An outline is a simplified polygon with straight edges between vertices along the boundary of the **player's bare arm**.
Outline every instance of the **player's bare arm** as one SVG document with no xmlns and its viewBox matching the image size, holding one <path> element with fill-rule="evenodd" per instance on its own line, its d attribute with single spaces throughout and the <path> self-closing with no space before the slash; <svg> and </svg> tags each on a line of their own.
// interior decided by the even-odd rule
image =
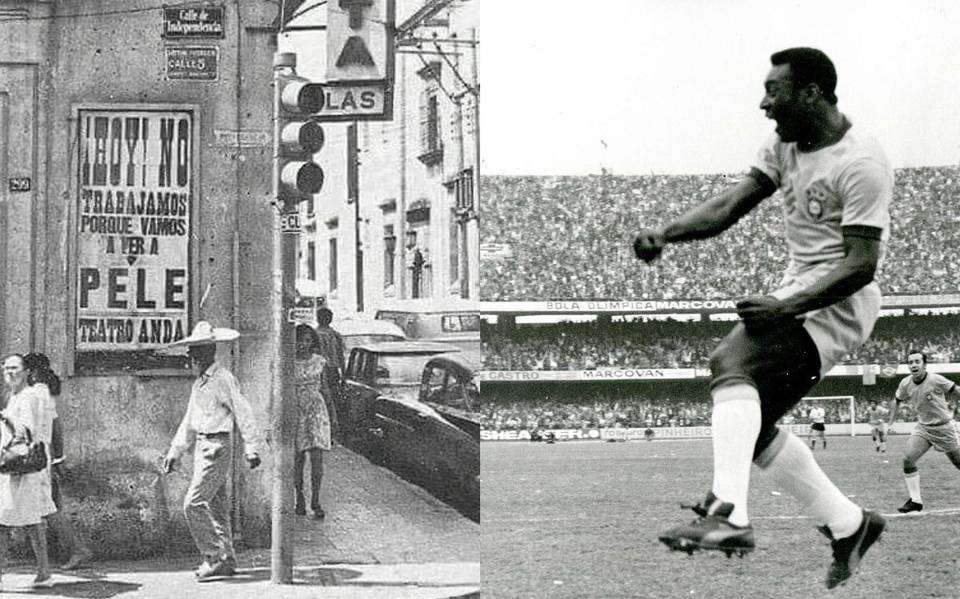
<svg viewBox="0 0 960 599">
<path fill-rule="evenodd" d="M 665 244 L 709 238 L 718 235 L 729 228 L 766 198 L 773 194 L 776 188 L 773 182 L 763 173 L 753 170 L 747 177 L 718 195 L 692 208 L 674 221 L 658 228 L 641 230 L 634 243 L 634 250 L 637 258 L 649 263 L 658 257 Z"/>
<path fill-rule="evenodd" d="M 960 389 L 955 383 L 946 394 L 946 398 L 949 400 L 952 395 L 953 401 L 960 403 Z"/>
<path fill-rule="evenodd" d="M 880 230 L 863 226 L 843 227 L 845 256 L 831 272 L 807 288 L 781 301 L 771 296 L 759 296 L 746 298 L 737 304 L 737 312 L 747 326 L 768 327 L 811 311 L 831 305 L 848 297 L 873 281 L 880 254 Z"/>
<path fill-rule="evenodd" d="M 890 401 L 889 406 L 889 412 L 888 427 L 892 427 L 894 423 L 896 418 L 899 401 L 895 398 Z"/>
</svg>

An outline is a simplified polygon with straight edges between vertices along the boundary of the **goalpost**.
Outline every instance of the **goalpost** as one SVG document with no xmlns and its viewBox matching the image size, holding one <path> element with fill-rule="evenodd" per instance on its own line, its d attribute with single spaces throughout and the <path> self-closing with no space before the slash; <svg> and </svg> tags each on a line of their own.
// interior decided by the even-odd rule
<svg viewBox="0 0 960 599">
<path fill-rule="evenodd" d="M 801 401 L 808 402 L 817 402 L 823 404 L 826 410 L 829 406 L 836 406 L 838 411 L 845 409 L 848 411 L 849 420 L 847 424 L 850 436 L 855 436 L 856 413 L 855 402 L 855 397 L 851 395 L 838 395 L 836 396 L 813 396 L 803 397 Z"/>
</svg>

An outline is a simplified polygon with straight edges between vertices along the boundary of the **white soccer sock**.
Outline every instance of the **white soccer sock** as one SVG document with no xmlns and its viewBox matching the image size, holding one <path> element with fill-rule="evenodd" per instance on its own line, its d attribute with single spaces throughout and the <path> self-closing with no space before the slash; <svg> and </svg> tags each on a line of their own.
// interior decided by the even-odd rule
<svg viewBox="0 0 960 599">
<path fill-rule="evenodd" d="M 714 463 L 713 494 L 722 501 L 734 504 L 734 509 L 728 520 L 733 524 L 741 527 L 749 524 L 747 504 L 752 457 L 760 427 L 761 419 L 760 400 L 756 389 L 745 383 L 720 387 L 712 392 L 714 404 L 712 415 L 712 430 Z"/>
<path fill-rule="evenodd" d="M 796 498 L 801 505 L 802 509 L 818 521 L 827 525 L 836 540 L 852 535 L 862 523 L 862 509 L 849 500 L 830 480 L 818 465 L 810 449 L 796 436 L 781 429 L 777 437 L 760 458 L 763 469 L 770 474 L 779 487 L 784 489 Z"/>
<path fill-rule="evenodd" d="M 920 482 L 919 471 L 904 475 L 906 486 L 911 500 L 917 503 L 921 504 L 923 503 L 920 490 Z"/>
</svg>

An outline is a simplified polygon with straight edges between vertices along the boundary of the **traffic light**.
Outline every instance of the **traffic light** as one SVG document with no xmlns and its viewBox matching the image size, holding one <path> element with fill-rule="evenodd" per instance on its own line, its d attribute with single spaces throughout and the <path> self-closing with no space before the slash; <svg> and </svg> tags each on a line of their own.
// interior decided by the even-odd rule
<svg viewBox="0 0 960 599">
<path fill-rule="evenodd" d="M 297 202 L 306 200 L 321 190 L 324 180 L 324 173 L 321 167 L 313 161 L 313 155 L 321 150 L 324 144 L 324 131 L 312 115 L 322 109 L 324 100 L 322 85 L 294 76 L 287 76 L 280 79 L 279 115 L 280 122 L 278 146 L 280 189 L 281 199 Z"/>
</svg>

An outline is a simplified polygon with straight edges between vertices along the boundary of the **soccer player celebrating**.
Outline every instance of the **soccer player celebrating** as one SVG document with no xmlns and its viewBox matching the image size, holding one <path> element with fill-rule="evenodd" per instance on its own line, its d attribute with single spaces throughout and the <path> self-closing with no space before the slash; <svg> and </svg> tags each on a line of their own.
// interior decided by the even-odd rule
<svg viewBox="0 0 960 599">
<path fill-rule="evenodd" d="M 825 420 L 826 414 L 824 409 L 821 405 L 817 404 L 809 411 L 809 418 L 811 422 L 811 426 L 809 435 L 810 439 L 811 450 L 815 450 L 816 436 L 820 438 L 824 450 L 826 449 L 825 426 Z"/>
<path fill-rule="evenodd" d="M 775 132 L 761 148 L 757 160 L 745 179 L 662 227 L 642 230 L 633 245 L 637 257 L 649 262 L 659 256 L 666 244 L 704 239 L 721 234 L 779 188 L 790 260 L 780 287 L 770 294 L 747 297 L 736 304 L 740 321 L 710 356 L 714 475 L 704 503 L 692 507 L 700 518 L 662 533 L 658 538 L 672 549 L 691 553 L 699 548 L 743 555 L 755 548 L 754 532 L 748 517 L 747 504 L 751 460 L 772 476 L 775 483 L 796 497 L 803 509 L 824 526 L 819 529 L 832 541 L 833 559 L 825 579 L 828 589 L 847 581 L 886 525 L 881 515 L 859 508 L 826 477 L 803 440 L 775 425 L 836 362 L 866 341 L 880 312 L 881 296 L 874 279 L 889 233 L 889 212 L 894 174 L 880 146 L 837 110 L 835 66 L 823 52 L 809 48 L 792 48 L 773 54 L 760 108 L 777 123 Z"/>
<path fill-rule="evenodd" d="M 953 413 L 946 399 L 949 394 L 960 400 L 960 390 L 953 382 L 941 375 L 926 371 L 927 355 L 919 351 L 910 351 L 906 359 L 911 373 L 901 381 L 890 406 L 890 427 L 895 420 L 899 403 L 903 401 L 910 401 L 916 413 L 918 422 L 912 434 L 908 439 L 903 461 L 903 471 L 909 499 L 897 510 L 902 513 L 921 511 L 923 507 L 918 470 L 916 463 L 932 446 L 945 453 L 952 463 L 960 470 L 960 438 L 953 417 Z"/>
<path fill-rule="evenodd" d="M 886 448 L 885 443 L 887 428 L 886 418 L 888 411 L 875 401 L 871 401 L 867 412 L 868 420 L 871 426 L 872 434 L 872 439 L 875 445 L 876 452 L 885 452 Z"/>
</svg>

